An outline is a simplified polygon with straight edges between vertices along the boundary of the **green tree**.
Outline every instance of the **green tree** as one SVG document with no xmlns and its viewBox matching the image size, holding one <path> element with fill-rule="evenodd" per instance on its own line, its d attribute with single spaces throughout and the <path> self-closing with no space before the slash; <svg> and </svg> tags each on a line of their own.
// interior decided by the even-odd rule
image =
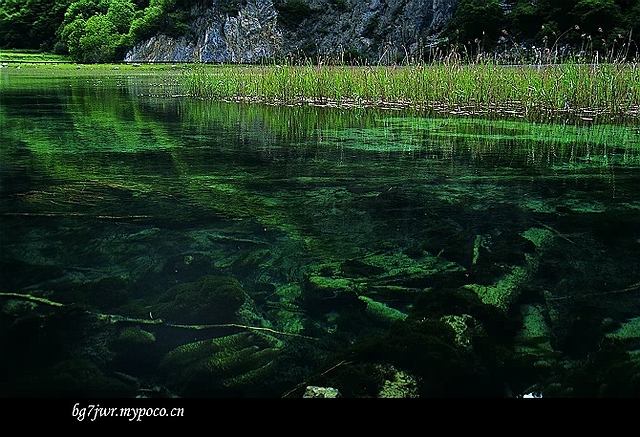
<svg viewBox="0 0 640 437">
<path fill-rule="evenodd" d="M 72 0 L 0 0 L 0 47 L 5 48 L 39 49 L 50 50 L 54 45 L 56 41 L 55 31 L 63 20 L 65 12 Z"/>
<path fill-rule="evenodd" d="M 595 34 L 599 29 L 609 31 L 620 24 L 622 18 L 619 6 L 612 0 L 580 0 L 575 6 L 571 14 L 574 18 L 574 21 L 579 24 L 582 31 Z"/>
<path fill-rule="evenodd" d="M 126 50 L 132 45 L 134 40 L 130 36 L 130 30 L 136 14 L 135 5 L 132 0 L 77 0 L 69 6 L 59 32 L 60 39 L 65 43 L 72 58 L 78 62 L 109 62 L 122 59 Z"/>
<path fill-rule="evenodd" d="M 135 15 L 135 6 L 131 0 L 112 0 L 107 11 L 106 18 L 115 25 L 116 31 L 120 34 L 125 34 L 129 32 L 131 24 Z"/>
<path fill-rule="evenodd" d="M 84 36 L 85 22 L 84 18 L 80 16 L 75 19 L 75 20 L 68 24 L 61 30 L 60 35 L 61 40 L 63 41 L 68 50 L 70 56 L 75 60 L 79 62 L 83 59 L 83 55 L 80 40 Z"/>
<path fill-rule="evenodd" d="M 511 34 L 518 39 L 528 40 L 533 39 L 540 30 L 544 22 L 542 17 L 534 3 L 535 2 L 528 1 L 518 1 L 513 4 L 511 12 L 508 16 L 508 26 Z"/>
<path fill-rule="evenodd" d="M 504 11 L 499 0 L 461 0 L 454 16 L 447 27 L 446 33 L 451 35 L 456 34 L 460 43 L 469 43 L 473 46 L 476 41 L 482 41 L 487 44 L 490 44 L 496 40 L 500 33 L 504 18 Z"/>
<path fill-rule="evenodd" d="M 83 34 L 79 40 L 79 44 L 81 52 L 81 61 L 93 63 L 98 62 L 107 62 L 115 60 L 115 55 L 120 38 L 120 36 L 117 32 L 116 25 L 106 16 L 102 14 L 97 14 L 90 17 L 84 24 Z"/>
<path fill-rule="evenodd" d="M 627 17 L 629 30 L 638 38 L 640 35 L 640 1 L 636 0 L 635 4 L 631 8 L 630 6 L 628 13 L 624 15 Z M 639 48 L 636 46 L 636 50 Z"/>
</svg>

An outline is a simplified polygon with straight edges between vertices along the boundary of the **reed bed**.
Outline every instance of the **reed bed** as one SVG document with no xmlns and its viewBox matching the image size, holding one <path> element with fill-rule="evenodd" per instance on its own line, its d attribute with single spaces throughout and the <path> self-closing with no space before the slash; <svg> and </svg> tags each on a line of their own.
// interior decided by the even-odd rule
<svg viewBox="0 0 640 437">
<path fill-rule="evenodd" d="M 185 72 L 186 93 L 193 97 L 231 101 L 243 101 L 290 105 L 312 105 L 346 107 L 376 107 L 394 109 L 410 108 L 466 115 L 486 114 L 509 115 L 522 118 L 576 117 L 589 121 L 597 118 L 624 119 L 640 117 L 640 67 L 638 63 L 525 65 L 512 66 L 489 62 L 471 64 L 457 63 L 442 63 L 387 66 L 365 65 L 361 66 L 309 64 L 237 65 L 217 65 L 195 64 Z"/>
</svg>

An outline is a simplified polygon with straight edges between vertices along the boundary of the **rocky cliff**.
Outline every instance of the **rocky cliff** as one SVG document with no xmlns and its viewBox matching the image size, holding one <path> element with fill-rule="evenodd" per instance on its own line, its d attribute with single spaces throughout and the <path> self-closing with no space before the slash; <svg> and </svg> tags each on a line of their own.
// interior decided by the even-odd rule
<svg viewBox="0 0 640 437">
<path fill-rule="evenodd" d="M 196 60 L 207 62 L 257 62 L 263 59 L 294 57 L 330 57 L 335 60 L 367 59 L 371 62 L 390 63 L 421 55 L 454 12 L 459 0 L 230 0 L 213 0 L 209 6 L 194 6 L 190 12 L 192 19 L 189 33 L 179 38 L 159 34 L 136 46 L 127 54 L 125 60 L 132 62 L 155 61 L 189 62 Z"/>
</svg>

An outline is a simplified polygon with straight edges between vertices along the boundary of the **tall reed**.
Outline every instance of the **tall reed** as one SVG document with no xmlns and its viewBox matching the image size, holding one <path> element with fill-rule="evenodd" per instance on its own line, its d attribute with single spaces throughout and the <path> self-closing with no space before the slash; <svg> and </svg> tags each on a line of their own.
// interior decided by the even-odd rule
<svg viewBox="0 0 640 437">
<path fill-rule="evenodd" d="M 568 116 L 590 120 L 594 118 L 622 119 L 640 116 L 640 66 L 638 62 L 540 64 L 536 65 L 503 65 L 493 60 L 481 60 L 470 63 L 455 59 L 387 66 L 363 64 L 352 66 L 329 60 L 275 63 L 264 65 L 215 65 L 195 64 L 185 74 L 186 93 L 193 97 L 224 100 L 262 102 L 272 104 L 297 105 L 306 104 L 350 107 L 415 108 L 462 114 L 500 114 L 532 118 Z"/>
</svg>

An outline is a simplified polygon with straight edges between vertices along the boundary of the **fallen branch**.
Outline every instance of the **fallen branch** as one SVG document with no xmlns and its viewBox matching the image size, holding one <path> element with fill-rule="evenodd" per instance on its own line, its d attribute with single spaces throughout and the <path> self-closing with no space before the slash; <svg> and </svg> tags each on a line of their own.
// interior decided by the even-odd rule
<svg viewBox="0 0 640 437">
<path fill-rule="evenodd" d="M 45 304 L 51 306 L 57 307 L 61 307 L 65 306 L 64 304 L 52 301 L 45 298 L 42 298 L 26 294 L 15 293 L 11 292 L 0 292 L 0 297 L 16 298 L 25 299 L 34 302 Z"/>
<path fill-rule="evenodd" d="M 256 327 L 232 323 L 224 324 L 196 325 L 185 325 L 181 324 L 165 323 L 166 327 L 167 326 L 178 328 L 190 329 L 199 330 L 215 328 L 238 328 L 251 330 L 268 332 L 274 334 L 280 335 L 291 336 L 313 340 L 319 340 L 316 338 L 293 333 L 288 333 L 271 329 L 271 328 L 260 327 Z"/>
<path fill-rule="evenodd" d="M 575 242 L 570 239 L 565 235 L 551 226 L 547 225 L 536 220 L 532 220 L 536 223 L 548 230 L 554 233 L 558 236 L 573 244 L 575 244 Z"/>
<path fill-rule="evenodd" d="M 298 334 L 279 331 L 270 328 L 262 327 L 257 327 L 233 323 L 200 325 L 168 323 L 159 318 L 133 318 L 119 315 L 96 313 L 87 311 L 87 313 L 96 317 L 100 320 L 110 323 L 128 323 L 152 325 L 161 325 L 175 328 L 199 330 L 218 328 L 237 328 L 272 333 L 270 334 L 289 336 L 312 340 L 318 340 L 317 338 Z M 0 297 L 24 299 L 29 301 L 56 307 L 65 307 L 65 304 L 53 301 L 28 294 L 9 292 L 0 292 Z"/>
<path fill-rule="evenodd" d="M 624 293 L 634 291 L 640 291 L 640 282 L 628 287 L 621 289 L 604 292 L 593 293 L 576 296 L 572 296 L 552 297 L 546 300 L 550 301 L 554 301 L 565 300 L 573 298 L 582 298 L 587 297 L 602 296 L 616 294 Z"/>
<path fill-rule="evenodd" d="M 347 364 L 351 364 L 352 361 L 343 360 L 326 370 L 310 379 L 320 377 L 325 375 L 331 371 L 343 365 Z M 297 385 L 292 389 L 283 394 L 282 397 L 285 398 L 294 392 L 301 388 L 306 387 L 309 383 L 308 379 Z"/>
<path fill-rule="evenodd" d="M 66 212 L 12 212 L 8 212 L 1 214 L 7 216 L 23 216 L 46 217 L 58 217 L 67 218 L 74 217 L 100 219 L 114 220 L 137 219 L 145 219 L 154 217 L 149 215 L 128 215 L 122 216 L 102 215 L 78 213 Z"/>
</svg>

